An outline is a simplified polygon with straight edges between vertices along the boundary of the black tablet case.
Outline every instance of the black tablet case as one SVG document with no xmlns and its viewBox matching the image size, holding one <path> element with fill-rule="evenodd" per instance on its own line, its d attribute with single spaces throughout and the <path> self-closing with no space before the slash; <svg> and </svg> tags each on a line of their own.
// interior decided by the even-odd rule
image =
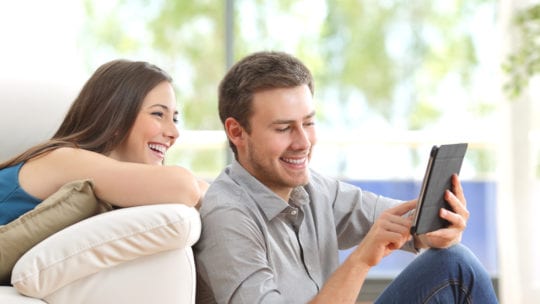
<svg viewBox="0 0 540 304">
<path fill-rule="evenodd" d="M 417 205 L 414 222 L 411 228 L 411 233 L 422 234 L 447 227 L 449 223 L 445 220 L 439 217 L 439 212 L 440 208 L 452 209 L 444 198 L 445 189 L 452 190 L 451 177 L 454 173 L 459 174 L 461 167 L 467 148 L 467 143 L 460 143 L 458 144 L 453 144 L 437 146 L 433 146 L 423 182 Z"/>
</svg>

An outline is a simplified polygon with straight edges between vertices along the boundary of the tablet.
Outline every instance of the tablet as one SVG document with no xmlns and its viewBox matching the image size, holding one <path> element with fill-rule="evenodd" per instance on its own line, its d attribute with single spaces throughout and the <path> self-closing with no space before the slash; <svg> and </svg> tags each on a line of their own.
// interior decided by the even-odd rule
<svg viewBox="0 0 540 304">
<path fill-rule="evenodd" d="M 444 197 L 445 190 L 452 190 L 451 178 L 453 174 L 459 174 L 467 148 L 467 143 L 461 143 L 457 144 L 453 144 L 433 146 L 430 155 L 429 160 L 418 199 L 413 223 L 411 230 L 411 234 L 422 234 L 447 227 L 449 223 L 438 215 L 441 208 L 452 209 L 446 201 Z"/>
</svg>

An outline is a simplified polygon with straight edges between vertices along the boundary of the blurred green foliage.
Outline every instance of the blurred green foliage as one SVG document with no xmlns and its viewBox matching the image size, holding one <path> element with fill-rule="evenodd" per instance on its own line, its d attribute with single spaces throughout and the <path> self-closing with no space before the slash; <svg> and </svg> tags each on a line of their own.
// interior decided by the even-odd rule
<svg viewBox="0 0 540 304">
<path fill-rule="evenodd" d="M 252 51 L 269 49 L 289 51 L 300 57 L 313 70 L 320 99 L 336 101 L 344 106 L 354 102 L 355 96 L 361 96 L 371 109 L 392 123 L 410 118 L 401 128 L 420 129 L 427 127 L 441 115 L 440 110 L 432 101 L 441 83 L 449 77 L 457 77 L 464 89 L 471 85 L 471 76 L 478 63 L 473 37 L 467 23 L 473 16 L 477 7 L 495 1 L 477 0 L 421 1 L 390 0 L 385 1 L 329 0 L 322 1 L 266 0 L 235 0 L 234 55 L 235 61 Z M 225 71 L 225 0 L 181 1 L 122 0 L 112 1 L 104 8 L 91 0 L 84 0 L 87 15 L 84 40 L 92 70 L 104 60 L 94 52 L 106 50 L 110 56 L 133 56 L 159 58 L 158 63 L 171 73 L 176 80 L 178 98 L 183 110 L 183 127 L 189 129 L 221 129 L 216 110 L 216 88 Z M 315 29 L 299 28 L 314 17 L 315 11 L 305 11 L 311 7 L 325 10 L 318 23 L 312 23 Z M 289 32 L 275 31 L 280 22 L 291 22 Z M 321 119 L 331 119 L 321 112 Z"/>
<path fill-rule="evenodd" d="M 515 27 L 515 34 L 513 43 L 515 44 L 515 51 L 508 56 L 502 66 L 503 70 L 508 76 L 507 82 L 504 85 L 504 90 L 509 98 L 516 98 L 520 96 L 528 85 L 530 79 L 540 71 L 540 4 L 536 4 L 528 7 L 517 12 L 513 24 Z"/>
</svg>

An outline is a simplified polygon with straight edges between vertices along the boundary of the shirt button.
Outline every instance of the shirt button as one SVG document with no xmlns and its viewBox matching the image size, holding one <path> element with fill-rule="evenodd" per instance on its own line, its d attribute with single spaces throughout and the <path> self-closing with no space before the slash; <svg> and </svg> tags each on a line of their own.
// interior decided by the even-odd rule
<svg viewBox="0 0 540 304">
<path fill-rule="evenodd" d="M 292 210 L 291 213 L 291 215 L 297 215 L 298 211 L 296 210 Z"/>
</svg>

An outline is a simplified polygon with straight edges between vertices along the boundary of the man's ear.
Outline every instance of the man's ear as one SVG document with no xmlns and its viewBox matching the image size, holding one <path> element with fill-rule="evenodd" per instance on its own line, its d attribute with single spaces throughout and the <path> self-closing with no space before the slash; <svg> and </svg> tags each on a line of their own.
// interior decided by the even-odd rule
<svg viewBox="0 0 540 304">
<path fill-rule="evenodd" d="M 224 127 L 226 134 L 229 139 L 234 145 L 238 147 L 243 145 L 245 134 L 244 135 L 245 130 L 244 129 L 237 120 L 231 117 L 230 117 L 226 119 L 224 123 Z"/>
</svg>

